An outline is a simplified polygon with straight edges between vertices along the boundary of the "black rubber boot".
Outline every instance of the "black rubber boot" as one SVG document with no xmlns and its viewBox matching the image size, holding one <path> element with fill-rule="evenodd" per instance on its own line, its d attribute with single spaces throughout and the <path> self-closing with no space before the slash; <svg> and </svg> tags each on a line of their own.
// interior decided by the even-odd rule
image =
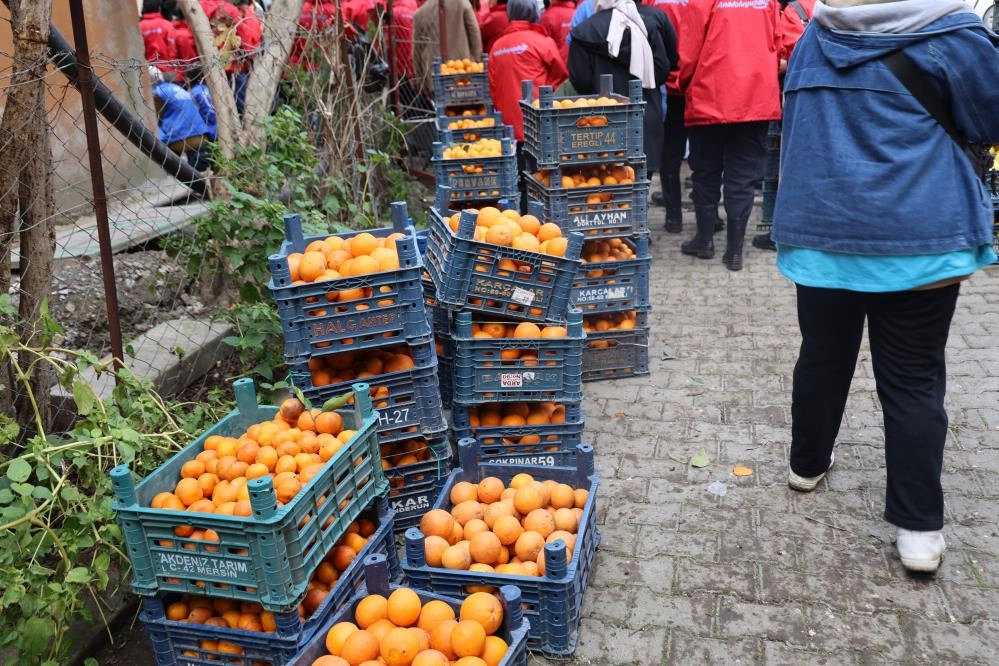
<svg viewBox="0 0 999 666">
<path fill-rule="evenodd" d="M 692 240 L 682 243 L 681 252 L 686 255 L 695 256 L 702 259 L 710 259 L 714 257 L 713 229 L 717 216 L 717 210 L 715 206 L 695 208 L 695 212 L 697 227 L 697 233 Z"/>
<path fill-rule="evenodd" d="M 743 267 L 743 250 L 745 231 L 748 220 L 734 221 L 730 220 L 727 231 L 727 247 L 723 257 L 723 262 L 730 271 L 740 271 Z"/>
<path fill-rule="evenodd" d="M 765 250 L 776 251 L 776 246 L 769 232 L 755 235 L 752 239 L 751 243 L 754 247 Z"/>
<path fill-rule="evenodd" d="M 665 226 L 665 231 L 668 233 L 677 234 L 682 232 L 682 208 L 678 208 L 674 209 L 666 209 Z"/>
</svg>

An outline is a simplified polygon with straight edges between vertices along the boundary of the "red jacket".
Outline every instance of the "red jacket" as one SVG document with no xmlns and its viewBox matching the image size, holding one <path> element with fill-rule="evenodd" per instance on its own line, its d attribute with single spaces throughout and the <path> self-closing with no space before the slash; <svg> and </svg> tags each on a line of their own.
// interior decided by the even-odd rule
<svg viewBox="0 0 999 666">
<path fill-rule="evenodd" d="M 566 67 L 559 56 L 557 46 L 542 26 L 524 21 L 513 21 L 495 42 L 489 54 L 488 70 L 491 96 L 495 107 L 502 114 L 503 122 L 512 125 L 517 142 L 523 140 L 523 117 L 519 105 L 521 97 L 521 81 L 534 80 L 534 95 L 537 96 L 539 86 L 558 86 L 569 76 Z"/>
<path fill-rule="evenodd" d="M 489 13 L 485 17 L 480 20 L 480 33 L 483 52 L 489 52 L 495 42 L 504 32 L 509 23 L 506 10 L 506 4 L 504 0 L 503 4 L 490 7 Z"/>
<path fill-rule="evenodd" d="M 806 25 L 797 10 L 789 3 L 783 10 L 781 14 L 782 38 L 780 56 L 782 60 L 788 61 L 795 45 L 802 35 Z M 810 20 L 813 13 L 815 0 L 796 0 Z"/>
<path fill-rule="evenodd" d="M 374 0 L 346 0 L 340 4 L 344 22 L 354 22 L 362 31 L 366 31 L 374 13 L 375 5 Z"/>
<path fill-rule="evenodd" d="M 683 16 L 688 6 L 688 0 L 653 0 L 650 5 L 661 10 L 667 15 L 677 34 L 678 51 L 681 57 L 680 65 L 682 69 L 682 59 L 683 53 L 682 42 L 686 32 L 682 26 Z M 665 85 L 669 96 L 679 96 L 683 94 L 679 86 L 680 69 L 670 73 Z"/>
<path fill-rule="evenodd" d="M 177 59 L 176 32 L 172 22 L 163 17 L 159 12 L 152 12 L 142 15 L 140 22 L 140 28 L 145 48 L 145 58 L 147 62 L 154 64 L 162 71 L 168 72 L 177 70 Z"/>
<path fill-rule="evenodd" d="M 686 126 L 771 120 L 780 119 L 780 90 L 778 80 L 778 59 L 781 43 L 779 6 L 777 0 L 690 0 L 683 18 L 682 29 L 685 34 L 680 41 L 680 88 L 686 96 L 685 121 Z"/>
<path fill-rule="evenodd" d="M 557 45 L 563 64 L 567 64 L 569 47 L 567 37 L 571 29 L 571 20 L 576 8 L 576 3 L 571 0 L 561 2 L 555 1 L 541 14 L 540 23 L 546 30 L 548 34 Z"/>
<path fill-rule="evenodd" d="M 395 62 L 395 71 L 398 76 L 415 77 L 413 58 L 413 16 L 417 8 L 416 0 L 394 0 L 393 4 L 392 29 L 392 39 L 394 43 Z"/>
<path fill-rule="evenodd" d="M 298 27 L 290 49 L 289 59 L 294 64 L 301 64 L 303 70 L 310 71 L 315 69 L 319 66 L 314 60 L 314 52 L 320 48 L 318 44 L 322 34 L 333 26 L 336 20 L 335 15 L 336 8 L 332 2 L 321 0 L 317 2 L 306 0 L 303 6 L 298 22 Z"/>
</svg>

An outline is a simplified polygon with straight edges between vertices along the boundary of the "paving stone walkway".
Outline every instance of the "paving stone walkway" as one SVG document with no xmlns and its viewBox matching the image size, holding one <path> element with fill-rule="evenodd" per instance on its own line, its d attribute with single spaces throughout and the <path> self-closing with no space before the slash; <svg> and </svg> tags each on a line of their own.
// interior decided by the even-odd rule
<svg viewBox="0 0 999 666">
<path fill-rule="evenodd" d="M 937 577 L 907 576 L 892 545 L 895 530 L 882 520 L 885 477 L 881 416 L 866 341 L 838 441 L 836 466 L 813 494 L 799 494 L 787 488 L 791 377 L 799 343 L 793 286 L 775 271 L 775 254 L 747 247 L 744 271 L 732 274 L 721 263 L 725 232 L 716 235 L 718 257 L 709 261 L 682 256 L 679 243 L 692 235 L 693 215 L 687 211 L 685 232 L 679 236 L 661 232 L 663 208 L 650 207 L 650 225 L 653 229 L 651 376 L 585 385 L 586 430 L 602 477 L 598 498 L 602 541 L 586 596 L 579 645 L 571 665 L 648 666 L 671 664 L 999 664 L 999 266 L 974 275 L 963 287 L 948 347 L 950 433 L 943 476 L 949 549 Z M 705 469 L 694 469 L 685 462 L 702 447 L 712 461 Z M 713 480 L 727 485 L 724 498 L 707 492 Z M 753 475 L 737 479 L 731 471 L 738 464 L 754 469 Z M 534 657 L 532 665 L 557 663 Z"/>
</svg>

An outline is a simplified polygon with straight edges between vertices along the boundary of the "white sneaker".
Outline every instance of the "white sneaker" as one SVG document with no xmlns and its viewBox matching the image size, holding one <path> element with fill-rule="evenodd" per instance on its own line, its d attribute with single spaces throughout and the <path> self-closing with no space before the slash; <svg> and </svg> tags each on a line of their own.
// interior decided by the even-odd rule
<svg viewBox="0 0 999 666">
<path fill-rule="evenodd" d="M 903 565 L 908 571 L 930 573 L 935 572 L 939 567 L 946 545 L 941 531 L 915 531 L 902 528 L 897 529 L 897 549 Z"/>
<path fill-rule="evenodd" d="M 815 489 L 818 484 L 825 476 L 834 464 L 834 453 L 830 454 L 830 462 L 825 472 L 813 477 L 803 477 L 798 475 L 788 468 L 788 485 L 793 489 L 802 492 L 809 492 Z"/>
</svg>

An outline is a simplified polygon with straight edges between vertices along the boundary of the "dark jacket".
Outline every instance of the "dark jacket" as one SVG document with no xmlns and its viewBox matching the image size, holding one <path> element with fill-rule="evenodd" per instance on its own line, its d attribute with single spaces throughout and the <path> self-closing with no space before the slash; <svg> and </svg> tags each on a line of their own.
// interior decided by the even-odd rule
<svg viewBox="0 0 999 666">
<path fill-rule="evenodd" d="M 629 71 L 631 52 L 631 31 L 625 31 L 617 58 L 613 58 L 609 55 L 606 39 L 609 30 L 612 10 L 605 10 L 595 14 L 572 30 L 568 61 L 570 81 L 579 94 L 598 94 L 600 75 L 613 74 L 613 91 L 620 95 L 628 95 L 629 81 L 634 78 Z M 654 61 L 655 81 L 658 87 L 665 83 L 670 71 L 677 69 L 678 63 L 676 31 L 665 14 L 660 9 L 638 4 L 638 11 L 646 26 Z M 644 122 L 644 140 L 648 172 L 652 172 L 660 169 L 663 140 L 663 122 L 662 95 L 659 87 L 642 91 L 646 104 Z"/>
</svg>

